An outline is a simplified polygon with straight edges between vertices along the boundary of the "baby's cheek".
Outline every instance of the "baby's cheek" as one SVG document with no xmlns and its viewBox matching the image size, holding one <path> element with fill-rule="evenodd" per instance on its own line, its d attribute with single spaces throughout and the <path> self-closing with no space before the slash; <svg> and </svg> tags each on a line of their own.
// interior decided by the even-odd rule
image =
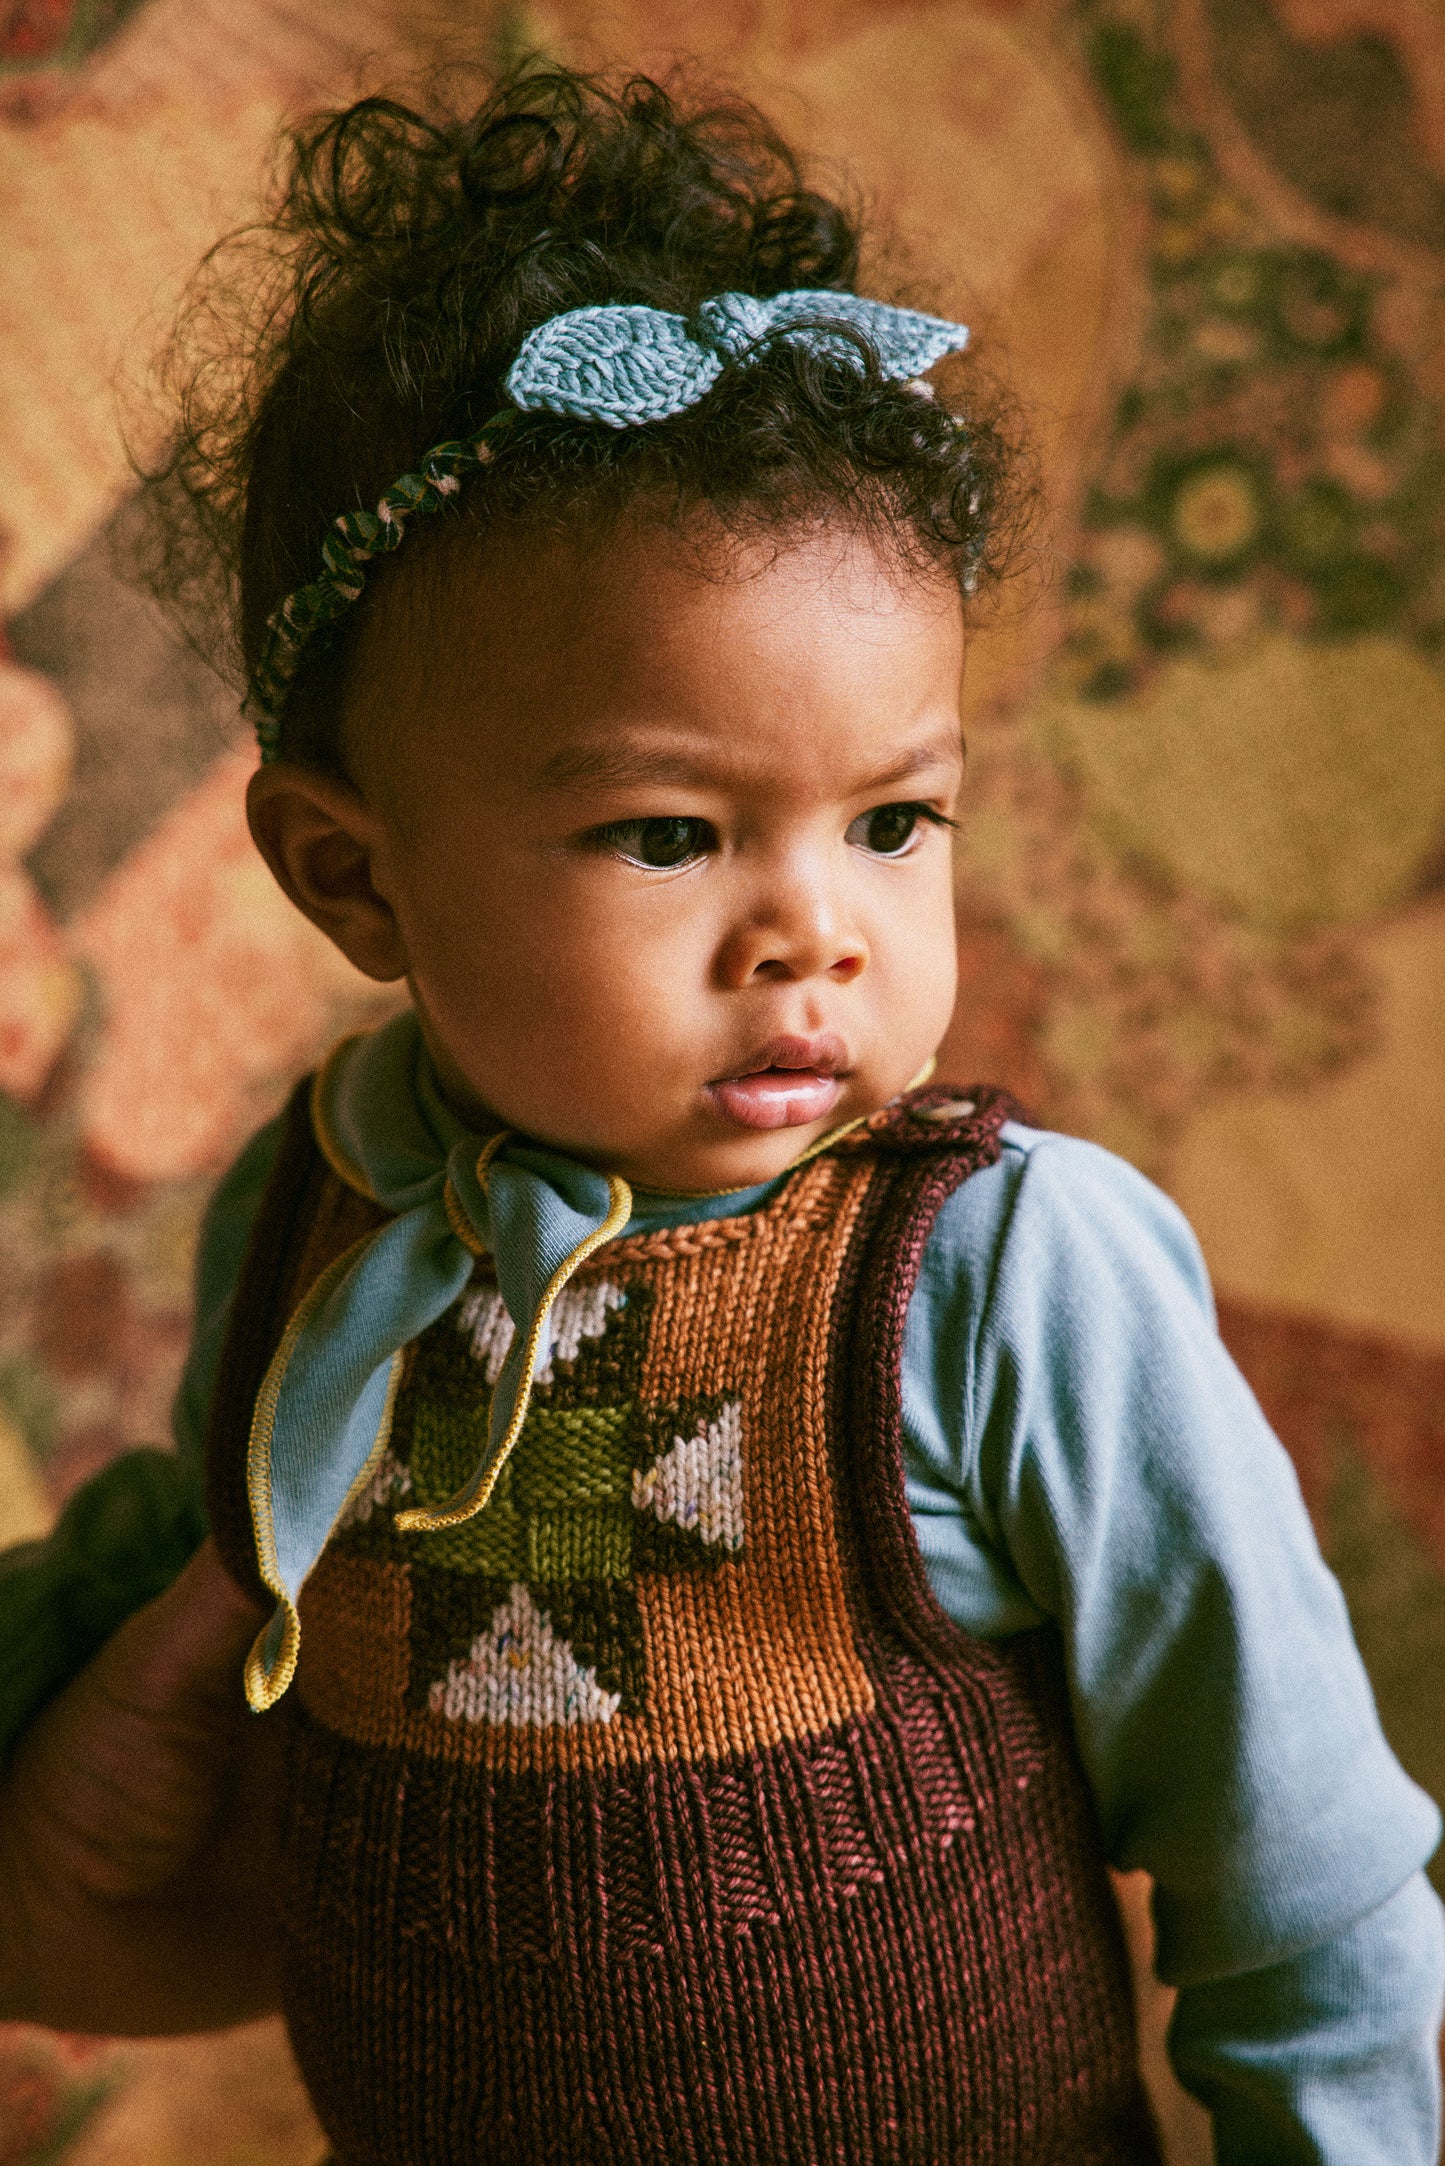
<svg viewBox="0 0 1445 2166">
<path fill-rule="evenodd" d="M 956 997 L 958 962 L 955 914 L 950 874 L 946 884 L 934 877 L 924 893 L 908 898 L 905 906 L 883 918 L 876 931 L 870 975 L 879 1021 L 908 1035 L 925 1035 L 937 1026 L 930 1052 L 947 1027 Z"/>
<path fill-rule="evenodd" d="M 602 895 L 580 909 L 560 909 L 555 898 L 537 897 L 530 913 L 505 900 L 491 920 L 436 941 L 430 985 L 422 966 L 417 981 L 436 1029 L 480 1096 L 502 1113 L 514 1113 L 513 1101 L 526 1097 L 531 1123 L 576 1130 L 579 1141 L 607 1119 L 614 1099 L 635 1119 L 640 1096 L 701 1054 L 706 971 L 693 943 L 652 919 L 640 922 Z"/>
</svg>

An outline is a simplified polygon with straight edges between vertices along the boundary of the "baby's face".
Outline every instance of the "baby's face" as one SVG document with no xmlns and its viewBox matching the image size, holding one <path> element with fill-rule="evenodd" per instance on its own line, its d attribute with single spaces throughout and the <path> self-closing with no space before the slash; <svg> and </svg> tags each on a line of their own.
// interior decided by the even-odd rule
<svg viewBox="0 0 1445 2166">
<path fill-rule="evenodd" d="M 961 778 L 962 609 L 950 582 L 889 567 L 867 543 L 823 535 L 747 548 L 726 573 L 705 574 L 675 533 L 631 521 L 605 543 L 493 538 L 451 558 L 397 636 L 407 589 L 399 580 L 363 632 L 347 741 L 369 841 L 371 886 L 394 926 L 395 958 L 356 955 L 376 975 L 405 971 L 444 1085 L 460 1111 L 486 1113 L 653 1190 L 710 1191 L 768 1179 L 823 1133 L 905 1089 L 942 1038 L 954 1002 L 955 948 L 948 824 Z"/>
</svg>

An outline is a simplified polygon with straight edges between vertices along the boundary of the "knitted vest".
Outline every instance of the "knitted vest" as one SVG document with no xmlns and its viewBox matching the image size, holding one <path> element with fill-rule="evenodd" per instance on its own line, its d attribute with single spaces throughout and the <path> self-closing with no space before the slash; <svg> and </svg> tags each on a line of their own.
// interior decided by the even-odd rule
<svg viewBox="0 0 1445 2166">
<path fill-rule="evenodd" d="M 1120 2166 L 1159 2159 L 1138 2076 L 1126 1956 L 1067 1714 L 1059 1640 L 1050 1628 L 987 1644 L 955 1628 L 930 1595 L 905 1504 L 899 1370 L 905 1316 L 929 1227 L 948 1192 L 997 1155 L 1002 1102 L 919 1091 L 792 1176 L 757 1213 L 613 1242 L 567 1287 L 523 1436 L 486 1511 L 442 1534 L 400 1535 L 395 1505 L 443 1501 L 475 1463 L 511 1326 L 484 1262 L 461 1301 L 409 1347 L 388 1453 L 305 1583 L 298 1679 L 273 1719 L 288 1725 L 282 1883 L 285 2007 L 296 2054 L 340 2166 Z M 382 1216 L 332 1175 L 314 1146 L 299 1093 L 238 1291 L 211 1430 L 211 1516 L 230 1570 L 257 1585 L 243 1473 L 249 1411 L 289 1311 L 326 1262 Z"/>
</svg>

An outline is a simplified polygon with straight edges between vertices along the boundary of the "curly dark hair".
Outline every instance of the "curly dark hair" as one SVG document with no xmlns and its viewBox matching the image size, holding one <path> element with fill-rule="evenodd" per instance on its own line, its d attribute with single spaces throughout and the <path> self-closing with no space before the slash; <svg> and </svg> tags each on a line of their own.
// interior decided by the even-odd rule
<svg viewBox="0 0 1445 2166">
<path fill-rule="evenodd" d="M 369 507 L 438 442 L 468 436 L 506 404 L 501 382 L 525 335 L 552 315 L 589 304 L 636 301 L 689 316 L 707 296 L 734 290 L 764 296 L 799 287 L 853 292 L 859 269 L 859 220 L 805 184 L 797 159 L 756 109 L 736 98 L 692 99 L 641 76 L 620 82 L 530 63 L 503 79 L 468 111 L 445 99 L 426 112 L 380 96 L 308 120 L 295 131 L 273 215 L 211 252 L 168 357 L 167 384 L 182 417 L 163 457 L 144 477 L 151 516 L 150 581 L 212 652 L 250 676 L 273 608 L 319 572 L 322 537 L 338 512 Z M 544 413 L 527 415 L 446 519 L 606 519 L 646 492 L 665 518 L 707 507 L 727 528 L 780 527 L 841 513 L 876 530 L 907 558 L 952 572 L 967 592 L 999 570 L 1011 547 L 1013 454 L 997 400 L 969 390 L 967 423 L 868 366 L 779 339 L 747 366 L 728 366 L 703 401 L 679 416 L 624 431 Z M 282 756 L 338 772 L 341 696 L 358 611 L 306 654 L 280 731 Z M 395 565 L 427 555 L 406 544 Z"/>
</svg>

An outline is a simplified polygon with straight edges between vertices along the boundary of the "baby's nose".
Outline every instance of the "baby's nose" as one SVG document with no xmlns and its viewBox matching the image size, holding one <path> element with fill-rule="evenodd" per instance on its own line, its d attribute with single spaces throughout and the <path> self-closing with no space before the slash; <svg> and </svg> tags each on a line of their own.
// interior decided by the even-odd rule
<svg viewBox="0 0 1445 2166">
<path fill-rule="evenodd" d="M 840 984 L 852 983 L 868 967 L 868 946 L 859 928 L 842 920 L 825 896 L 800 894 L 735 928 L 725 943 L 719 966 L 724 985 L 732 990 L 759 981 L 792 982 L 823 975 Z"/>
</svg>

